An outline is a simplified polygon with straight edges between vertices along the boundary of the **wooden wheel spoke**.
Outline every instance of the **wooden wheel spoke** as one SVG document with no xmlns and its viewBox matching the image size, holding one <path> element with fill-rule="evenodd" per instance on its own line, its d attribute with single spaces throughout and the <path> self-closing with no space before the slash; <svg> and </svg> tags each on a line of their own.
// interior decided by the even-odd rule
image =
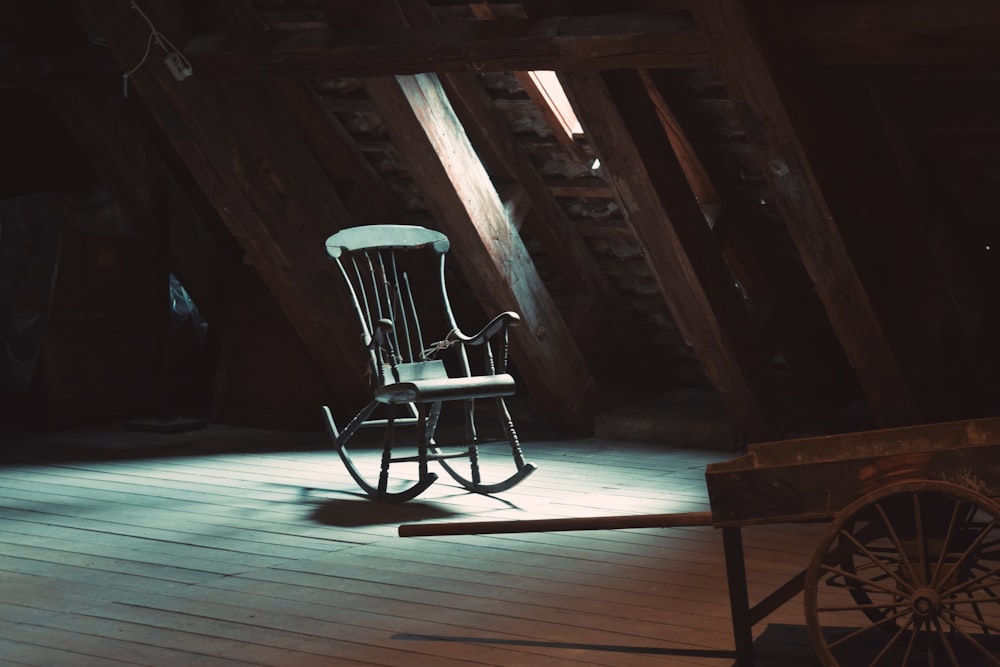
<svg viewBox="0 0 1000 667">
<path fill-rule="evenodd" d="M 901 638 L 908 628 L 909 624 L 904 624 L 898 628 L 898 629 L 886 643 L 879 652 L 869 664 L 869 667 L 875 667 L 888 653 L 894 644 Z"/>
<path fill-rule="evenodd" d="M 951 542 L 962 501 L 957 498 L 955 498 L 947 529 L 945 533 L 941 550 L 935 566 L 932 580 L 932 586 L 936 586 L 940 580 L 939 577 L 943 568 L 948 546 Z"/>
<path fill-rule="evenodd" d="M 996 558 L 1000 558 L 1000 536 L 996 539 L 984 541 L 982 545 L 982 551 L 984 556 L 988 554 Z M 989 551 L 992 549 L 998 549 L 995 551 Z"/>
<path fill-rule="evenodd" d="M 919 577 L 918 581 L 925 584 L 929 579 L 929 564 L 927 560 L 927 548 L 925 537 L 919 492 L 912 492 L 912 501 L 918 553 Z"/>
<path fill-rule="evenodd" d="M 917 575 L 912 564 L 907 556 L 905 548 L 894 529 L 890 520 L 880 503 L 875 503 L 875 508 L 887 533 L 909 574 L 912 581 L 918 581 Z"/>
<path fill-rule="evenodd" d="M 882 603 L 873 603 L 865 604 L 859 603 L 854 605 L 827 607 L 817 607 L 817 611 L 825 613 L 870 609 L 879 610 L 896 609 L 910 605 L 909 601 L 898 601 L 900 602 Z"/>
<path fill-rule="evenodd" d="M 1000 667 L 1000 656 L 989 652 L 1000 638 L 1000 599 L 993 594 L 1000 591 L 1000 503 L 960 485 L 930 480 L 916 480 L 887 486 L 856 500 L 838 514 L 814 551 L 805 582 L 806 617 L 811 639 L 822 664 L 828 667 L 872 667 L 932 665 L 939 667 L 961 667 L 970 655 L 981 653 L 990 659 L 985 664 Z M 861 615 L 870 624 L 847 622 L 848 628 L 835 628 L 852 612 Z"/>
<path fill-rule="evenodd" d="M 976 599 L 971 592 L 966 594 L 970 600 L 961 602 L 970 602 L 976 617 L 982 625 L 986 623 L 985 618 L 979 603 L 988 600 Z M 990 633 L 988 628 L 984 632 L 988 637 Z M 954 602 L 950 607 L 954 611 Z M 991 596 L 992 592 L 990 592 Z"/>
<path fill-rule="evenodd" d="M 997 525 L 998 519 L 994 518 L 981 530 L 979 534 L 967 548 L 962 553 L 956 561 L 952 564 L 947 573 L 941 580 L 946 582 L 957 570 L 972 554 L 986 537 Z"/>
<path fill-rule="evenodd" d="M 889 615 L 886 615 L 883 619 L 870 625 L 855 630 L 829 643 L 829 648 L 832 649 L 850 640 L 858 637 L 885 624 L 891 623 L 911 613 L 909 609 Z"/>
<path fill-rule="evenodd" d="M 905 665 L 909 664 L 909 659 L 914 647 L 916 644 L 916 640 L 918 633 L 918 629 L 917 624 L 914 623 L 910 635 L 902 660 L 900 664 Z"/>
<path fill-rule="evenodd" d="M 934 618 L 933 623 L 936 629 L 937 634 L 940 639 L 941 643 L 945 650 L 952 667 L 961 667 L 955 655 L 950 642 L 938 618 Z"/>
<path fill-rule="evenodd" d="M 947 600 L 947 604 L 950 606 L 955 605 L 979 605 L 985 603 L 996 603 L 997 601 L 996 597 L 982 598 L 977 598 L 972 596 L 971 592 L 965 591 L 969 599 L 956 598 Z"/>
<path fill-rule="evenodd" d="M 998 596 L 991 588 L 992 583 L 980 582 L 976 585 L 966 586 L 954 589 L 956 594 L 963 593 L 970 594 L 979 591 L 985 591 L 992 597 L 994 601 L 998 600 Z"/>
<path fill-rule="evenodd" d="M 875 581 L 836 567 L 828 565 L 823 565 L 822 569 L 829 572 L 842 576 L 845 580 L 850 579 L 855 581 L 862 585 L 858 588 L 868 593 L 870 589 L 862 588 L 866 584 L 870 584 L 876 591 L 890 594 L 897 595 L 898 591 L 882 585 Z"/>
<path fill-rule="evenodd" d="M 887 567 L 882 560 L 875 555 L 849 532 L 842 530 L 841 534 L 857 547 L 871 562 L 899 584 L 907 591 L 913 591 L 912 585 L 904 580 L 898 575 Z"/>
<path fill-rule="evenodd" d="M 950 620 L 946 619 L 952 629 L 965 639 L 978 651 L 989 660 L 993 665 L 1000 666 L 1000 661 L 994 653 L 990 651 L 964 629 Z"/>
<path fill-rule="evenodd" d="M 1000 634 L 1000 628 L 997 627 L 986 622 L 958 611 L 952 608 L 948 610 L 949 614 L 954 617 L 965 621 L 974 625 L 977 625 L 985 630 L 989 630 Z"/>
<path fill-rule="evenodd" d="M 1000 573 L 1000 567 L 997 567 L 962 582 L 942 593 L 942 597 L 952 597 L 955 593 L 979 590 L 988 589 L 990 584 L 986 581 Z"/>
</svg>

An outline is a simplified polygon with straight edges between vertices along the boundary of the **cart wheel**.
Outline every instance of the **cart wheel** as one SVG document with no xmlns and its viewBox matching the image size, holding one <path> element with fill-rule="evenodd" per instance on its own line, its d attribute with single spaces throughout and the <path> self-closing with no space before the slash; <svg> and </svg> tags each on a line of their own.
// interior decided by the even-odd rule
<svg viewBox="0 0 1000 667">
<path fill-rule="evenodd" d="M 1000 505 L 970 489 L 944 482 L 918 481 L 889 486 L 854 502 L 837 516 L 819 542 L 807 572 L 804 591 L 806 619 L 813 646 L 824 665 L 833 666 L 945 665 L 955 667 L 982 665 L 1000 666 Z"/>
</svg>

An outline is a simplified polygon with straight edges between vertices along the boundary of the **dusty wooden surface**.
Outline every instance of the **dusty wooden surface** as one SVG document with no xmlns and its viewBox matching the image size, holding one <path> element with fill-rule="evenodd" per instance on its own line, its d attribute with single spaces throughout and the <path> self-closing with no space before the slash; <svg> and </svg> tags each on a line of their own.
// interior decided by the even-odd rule
<svg viewBox="0 0 1000 667">
<path fill-rule="evenodd" d="M 543 518 L 707 510 L 703 468 L 732 454 L 594 439 L 558 442 L 526 441 L 527 452 L 541 469 L 523 484 L 498 498 L 473 496 L 441 481 L 417 501 L 396 507 L 360 499 L 334 453 L 321 449 L 322 437 L 214 426 L 205 431 L 167 436 L 110 430 L 5 438 L 5 451 L 67 454 L 39 463 L 9 461 L 0 468 L 0 654 L 6 664 L 43 665 L 401 665 L 693 665 L 729 667 L 734 660 L 720 531 L 698 527 L 430 538 L 397 538 L 397 525 L 406 522 Z M 818 526 L 763 526 L 745 530 L 751 601 L 761 598 L 807 563 Z M 798 598 L 755 629 L 759 666 L 812 665 Z"/>
</svg>

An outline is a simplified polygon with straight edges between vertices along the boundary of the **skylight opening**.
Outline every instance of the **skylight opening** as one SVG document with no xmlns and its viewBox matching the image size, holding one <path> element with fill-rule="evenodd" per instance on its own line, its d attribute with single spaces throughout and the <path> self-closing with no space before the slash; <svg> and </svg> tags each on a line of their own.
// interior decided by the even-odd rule
<svg viewBox="0 0 1000 667">
<path fill-rule="evenodd" d="M 557 121 L 567 136 L 571 138 L 583 135 L 583 129 L 575 113 L 569 100 L 554 71 L 539 70 L 526 73 L 539 92 L 541 100 Z"/>
</svg>

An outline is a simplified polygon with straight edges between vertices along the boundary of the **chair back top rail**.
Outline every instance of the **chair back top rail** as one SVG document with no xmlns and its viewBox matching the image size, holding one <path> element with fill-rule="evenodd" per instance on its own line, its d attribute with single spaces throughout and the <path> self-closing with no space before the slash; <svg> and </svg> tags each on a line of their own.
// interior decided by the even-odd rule
<svg viewBox="0 0 1000 667">
<path fill-rule="evenodd" d="M 403 249 L 416 248 L 431 245 L 439 255 L 447 252 L 450 244 L 448 239 L 443 233 L 413 225 L 367 225 L 344 229 L 329 237 L 326 242 L 327 252 L 334 258 L 339 258 L 343 253 L 367 249 Z"/>
<path fill-rule="evenodd" d="M 447 331 L 457 327 L 445 284 L 444 263 L 449 244 L 447 237 L 439 232 L 421 227 L 408 225 L 371 225 L 345 229 L 327 238 L 326 250 L 336 261 L 344 279 L 360 324 L 363 345 L 369 348 L 370 361 L 381 385 L 385 382 L 384 373 L 387 352 L 395 356 L 394 363 L 418 363 L 427 359 L 425 352 L 435 344 L 434 340 L 425 340 L 425 333 L 409 274 L 397 264 L 397 253 L 428 248 L 438 255 L 439 298 L 443 302 L 445 325 L 443 331 L 426 332 L 444 337 Z M 387 336 L 392 351 L 370 348 L 378 322 L 385 319 L 393 321 L 393 329 Z M 468 363 L 463 349 L 459 351 L 459 363 L 464 374 L 468 374 Z"/>
</svg>

